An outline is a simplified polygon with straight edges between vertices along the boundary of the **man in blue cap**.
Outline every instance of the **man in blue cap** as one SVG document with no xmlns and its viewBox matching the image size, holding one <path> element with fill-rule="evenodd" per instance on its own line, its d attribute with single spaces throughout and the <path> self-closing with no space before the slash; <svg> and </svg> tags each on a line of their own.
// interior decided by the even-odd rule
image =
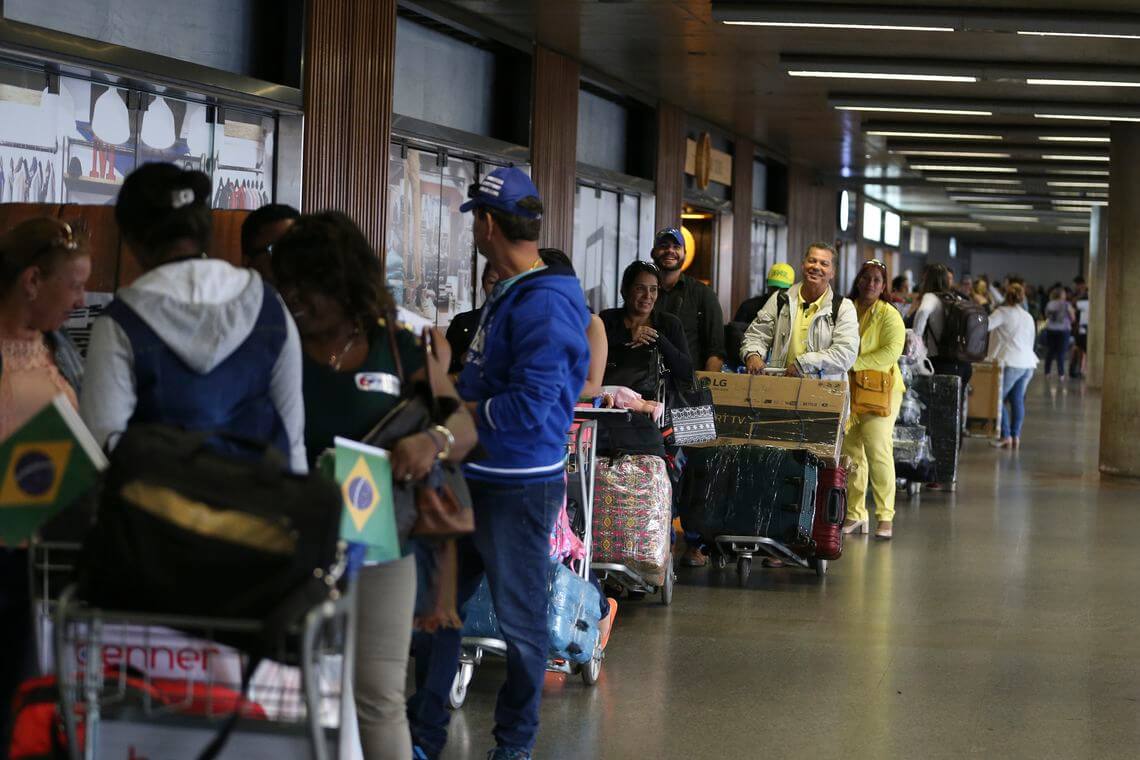
<svg viewBox="0 0 1140 760">
<path fill-rule="evenodd" d="M 458 383 L 458 391 L 474 415 L 485 457 L 464 467 L 475 510 L 476 533 L 459 541 L 458 604 L 461 610 L 485 574 L 507 650 L 507 678 L 496 702 L 493 760 L 529 759 L 537 734 L 542 689 L 549 646 L 547 619 L 550 536 L 564 497 L 565 444 L 574 405 L 585 382 L 589 361 L 586 331 L 589 318 L 580 284 L 571 268 L 558 264 L 544 265 L 538 246 L 543 206 L 527 174 L 514 167 L 496 169 L 471 188 L 461 212 L 473 211 L 474 244 L 500 276 L 484 307 Z M 417 691 L 409 702 L 409 716 L 418 757 L 437 759 L 447 741 L 448 697 L 458 665 L 460 630 L 446 629 L 416 638 Z"/>
</svg>

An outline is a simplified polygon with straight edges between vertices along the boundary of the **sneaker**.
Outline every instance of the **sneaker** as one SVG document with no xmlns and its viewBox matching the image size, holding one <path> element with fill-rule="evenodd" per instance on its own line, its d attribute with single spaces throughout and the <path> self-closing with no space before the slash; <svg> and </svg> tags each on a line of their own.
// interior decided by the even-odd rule
<svg viewBox="0 0 1140 760">
<path fill-rule="evenodd" d="M 682 565 L 688 567 L 705 567 L 708 563 L 708 557 L 701 551 L 699 547 L 690 547 L 683 555 L 681 561 Z"/>
<path fill-rule="evenodd" d="M 498 747 L 489 751 L 487 755 L 487 760 L 531 760 L 531 753 L 526 750 L 515 748 L 508 748 Z"/>
<path fill-rule="evenodd" d="M 599 632 L 599 649 L 604 651 L 608 643 L 616 617 L 618 608 L 618 601 L 611 597 L 607 599 L 609 607 L 609 612 L 607 616 L 599 622 L 598 628 Z"/>
</svg>

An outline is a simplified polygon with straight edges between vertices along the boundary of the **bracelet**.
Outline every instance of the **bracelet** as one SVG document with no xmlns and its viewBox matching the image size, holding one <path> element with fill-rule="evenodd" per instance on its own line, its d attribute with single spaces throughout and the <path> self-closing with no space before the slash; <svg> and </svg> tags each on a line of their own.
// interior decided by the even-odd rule
<svg viewBox="0 0 1140 760">
<path fill-rule="evenodd" d="M 453 434 L 447 427 L 440 425 L 436 425 L 429 429 L 429 432 L 434 432 L 440 434 L 444 440 L 444 444 L 437 456 L 439 460 L 445 460 L 449 458 L 452 449 L 455 443 L 455 439 Z"/>
</svg>

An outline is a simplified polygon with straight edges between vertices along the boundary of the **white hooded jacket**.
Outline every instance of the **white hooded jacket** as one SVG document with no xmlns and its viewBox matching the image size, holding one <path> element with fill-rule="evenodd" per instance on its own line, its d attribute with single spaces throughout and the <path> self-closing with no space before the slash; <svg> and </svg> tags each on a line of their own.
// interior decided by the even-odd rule
<svg viewBox="0 0 1140 760">
<path fill-rule="evenodd" d="M 833 325 L 831 303 L 833 296 L 830 285 L 824 297 L 825 307 L 818 310 L 809 324 L 805 352 L 795 360 L 802 376 L 830 380 L 846 380 L 847 374 L 857 359 L 860 345 L 858 318 L 854 304 L 844 297 Z M 803 283 L 797 283 L 787 290 L 788 304 L 777 316 L 779 293 L 772 295 L 744 334 L 741 352 L 742 362 L 752 353 L 768 358 L 767 365 L 780 368 L 786 366 L 792 326 L 792 316 L 802 308 L 801 291 Z"/>
</svg>

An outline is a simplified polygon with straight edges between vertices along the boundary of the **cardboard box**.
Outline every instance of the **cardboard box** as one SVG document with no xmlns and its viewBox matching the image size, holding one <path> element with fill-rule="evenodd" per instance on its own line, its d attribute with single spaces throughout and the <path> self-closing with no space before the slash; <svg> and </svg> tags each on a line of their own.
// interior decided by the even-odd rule
<svg viewBox="0 0 1140 760">
<path fill-rule="evenodd" d="M 759 375 L 697 372 L 698 380 L 708 381 L 713 398 L 718 438 L 701 446 L 745 444 L 773 446 L 808 450 L 829 462 L 837 462 L 841 452 L 848 407 L 846 382 Z"/>
<path fill-rule="evenodd" d="M 986 437 L 996 437 L 1000 432 L 1000 423 L 1002 411 L 1001 394 L 1003 375 L 1002 367 L 996 363 L 989 362 L 972 363 L 973 372 L 969 385 L 970 389 L 966 423 L 968 433 Z"/>
</svg>

